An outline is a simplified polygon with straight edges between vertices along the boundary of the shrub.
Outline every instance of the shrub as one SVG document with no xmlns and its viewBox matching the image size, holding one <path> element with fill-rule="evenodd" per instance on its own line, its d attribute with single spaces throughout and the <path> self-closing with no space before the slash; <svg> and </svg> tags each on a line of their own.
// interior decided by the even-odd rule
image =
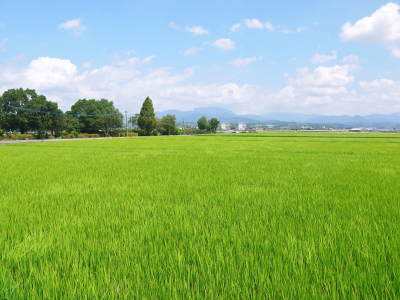
<svg viewBox="0 0 400 300">
<path fill-rule="evenodd" d="M 71 134 L 72 138 L 76 138 L 79 137 L 79 133 L 77 131 L 73 130 L 70 132 L 70 136 Z"/>
<path fill-rule="evenodd" d="M 189 135 L 204 134 L 209 134 L 210 132 L 206 130 L 194 129 L 183 129 L 181 132 L 181 134 L 185 135 Z"/>
<path fill-rule="evenodd" d="M 94 134 L 82 133 L 77 137 L 82 138 L 96 138 L 103 137 L 99 134 Z"/>
</svg>

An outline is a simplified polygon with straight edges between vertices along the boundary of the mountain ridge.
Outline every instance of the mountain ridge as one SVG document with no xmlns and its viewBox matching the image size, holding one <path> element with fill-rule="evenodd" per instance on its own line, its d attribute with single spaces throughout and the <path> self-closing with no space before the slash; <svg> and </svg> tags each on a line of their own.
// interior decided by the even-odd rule
<svg viewBox="0 0 400 300">
<path fill-rule="evenodd" d="M 173 114 L 177 117 L 177 122 L 195 122 L 202 116 L 206 116 L 207 118 L 216 117 L 222 122 L 239 123 L 239 122 L 250 123 L 268 123 L 285 122 L 292 123 L 315 124 L 324 124 L 361 127 L 395 127 L 400 128 L 400 113 L 386 114 L 372 114 L 363 116 L 359 115 L 349 116 L 351 115 L 331 115 L 309 114 L 300 113 L 278 112 L 272 112 L 260 115 L 245 114 L 243 115 L 235 113 L 228 109 L 219 107 L 199 107 L 189 111 L 177 110 L 168 110 L 156 113 L 158 117 L 168 114 Z"/>
</svg>

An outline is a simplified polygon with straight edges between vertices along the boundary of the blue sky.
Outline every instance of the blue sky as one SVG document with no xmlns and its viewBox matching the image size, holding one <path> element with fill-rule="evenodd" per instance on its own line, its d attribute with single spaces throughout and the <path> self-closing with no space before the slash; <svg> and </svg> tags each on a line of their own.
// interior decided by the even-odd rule
<svg viewBox="0 0 400 300">
<path fill-rule="evenodd" d="M 1 0 L 0 8 L 0 92 L 13 87 L 35 88 L 65 109 L 80 98 L 107 98 L 114 101 L 119 108 L 133 112 L 138 109 L 142 100 L 148 95 L 153 98 L 157 110 L 174 109 L 191 109 L 195 107 L 212 106 L 226 107 L 238 113 L 261 113 L 275 111 L 332 114 L 400 113 L 400 2 L 379 0 L 325 1 L 308 0 L 302 1 L 103 1 L 15 1 Z"/>
</svg>

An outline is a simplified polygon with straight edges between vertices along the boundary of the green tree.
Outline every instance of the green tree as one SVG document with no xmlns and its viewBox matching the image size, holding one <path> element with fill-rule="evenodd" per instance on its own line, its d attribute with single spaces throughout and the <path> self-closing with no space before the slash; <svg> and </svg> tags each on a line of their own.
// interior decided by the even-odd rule
<svg viewBox="0 0 400 300">
<path fill-rule="evenodd" d="M 57 103 L 48 101 L 45 96 L 36 94 L 35 90 L 27 89 L 11 89 L 4 92 L 0 99 L 0 127 L 8 131 L 19 131 L 23 133 L 30 131 L 36 132 L 37 136 L 41 138 L 47 137 L 49 133 L 56 135 L 62 131 L 62 120 L 63 118 L 62 111 L 58 109 Z"/>
<path fill-rule="evenodd" d="M 178 133 L 178 129 L 176 126 L 176 116 L 174 115 L 166 115 L 161 118 L 158 123 L 158 131 L 163 135 L 175 135 Z"/>
<path fill-rule="evenodd" d="M 207 130 L 208 128 L 208 121 L 206 117 L 204 116 L 203 116 L 199 118 L 197 122 L 198 126 L 199 129 L 202 130 Z"/>
<path fill-rule="evenodd" d="M 154 109 L 152 101 L 148 96 L 143 103 L 139 116 L 138 121 L 138 125 L 141 130 L 143 135 L 153 135 L 157 125 L 157 121 L 155 115 Z"/>
<path fill-rule="evenodd" d="M 28 102 L 37 97 L 35 90 L 25 89 L 20 89 L 10 89 L 4 92 L 0 99 L 0 127 L 7 131 L 19 131 L 22 133 L 29 131 L 29 114 L 25 106 Z"/>
<path fill-rule="evenodd" d="M 65 114 L 64 121 L 64 128 L 67 132 L 71 133 L 72 131 L 76 131 L 76 132 L 80 131 L 80 123 L 78 118 L 73 115 L 71 111 L 69 111 Z"/>
<path fill-rule="evenodd" d="M 208 130 L 214 133 L 216 132 L 220 123 L 218 119 L 216 118 L 211 118 L 210 121 L 209 119 Z"/>
<path fill-rule="evenodd" d="M 37 95 L 25 104 L 24 108 L 27 109 L 28 119 L 28 126 L 29 130 L 36 132 L 37 138 L 47 138 L 49 133 L 53 135 L 59 135 L 63 128 L 58 128 L 59 123 L 63 116 L 61 110 L 58 109 L 57 103 L 53 102 L 47 101 L 46 97 L 42 95 Z"/>
<path fill-rule="evenodd" d="M 122 127 L 123 121 L 123 116 L 116 107 L 115 109 L 113 102 L 106 99 L 97 100 L 93 99 L 81 99 L 76 102 L 71 108 L 71 114 L 77 116 L 79 123 L 79 128 L 81 132 L 88 133 L 100 133 L 108 137 L 114 130 Z"/>
</svg>

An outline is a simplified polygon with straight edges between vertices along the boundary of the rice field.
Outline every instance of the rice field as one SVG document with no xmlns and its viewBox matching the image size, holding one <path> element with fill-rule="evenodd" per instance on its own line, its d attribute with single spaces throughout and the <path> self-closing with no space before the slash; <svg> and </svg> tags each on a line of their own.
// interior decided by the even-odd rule
<svg viewBox="0 0 400 300">
<path fill-rule="evenodd" d="M 8 145 L 0 146 L 0 299 L 43 298 L 47 299 L 172 298 L 327 298 L 400 298 L 400 135 L 348 134 L 269 133 L 264 134 L 175 137 L 145 137 L 121 139 Z"/>
</svg>

